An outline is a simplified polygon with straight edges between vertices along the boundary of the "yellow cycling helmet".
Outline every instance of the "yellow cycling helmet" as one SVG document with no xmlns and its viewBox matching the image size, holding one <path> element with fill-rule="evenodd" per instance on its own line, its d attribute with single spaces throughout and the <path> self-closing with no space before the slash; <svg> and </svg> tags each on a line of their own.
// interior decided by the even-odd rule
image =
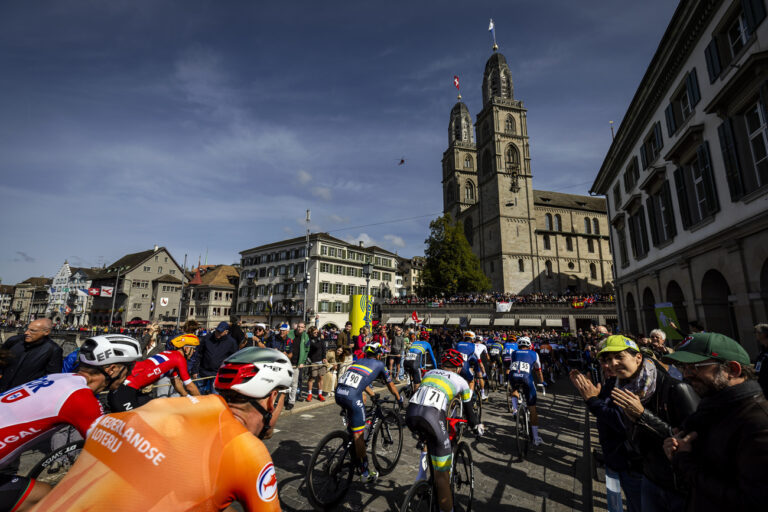
<svg viewBox="0 0 768 512">
<path fill-rule="evenodd" d="M 180 348 L 186 346 L 199 346 L 199 339 L 196 335 L 192 334 L 183 334 L 176 337 L 171 340 L 171 344 L 175 347 Z"/>
</svg>

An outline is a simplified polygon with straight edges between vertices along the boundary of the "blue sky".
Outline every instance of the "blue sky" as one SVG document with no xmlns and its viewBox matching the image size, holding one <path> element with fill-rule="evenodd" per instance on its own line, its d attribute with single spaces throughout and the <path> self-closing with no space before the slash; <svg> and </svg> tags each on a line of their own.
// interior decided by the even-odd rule
<svg viewBox="0 0 768 512">
<path fill-rule="evenodd" d="M 669 0 L 498 1 L 320 2 L 59 0 L 46 2 L 5 1 L 0 4 L 0 226 L 4 240 L 0 253 L 0 278 L 7 285 L 34 275 L 53 275 L 64 260 L 83 266 L 107 264 L 124 255 L 164 244 L 180 263 L 187 253 L 191 262 L 208 253 L 208 263 L 235 263 L 239 250 L 303 234 L 305 209 L 312 209 L 312 227 L 351 241 L 363 240 L 408 257 L 422 254 L 430 220 L 441 212 L 441 156 L 447 145 L 448 115 L 457 98 L 452 76 L 460 76 L 463 99 L 474 119 L 483 106 L 480 88 L 485 63 L 492 52 L 487 20 L 494 18 L 499 46 L 511 67 L 516 97 L 527 105 L 534 188 L 586 194 L 610 144 L 609 119 L 619 124 L 675 8 Z"/>
</svg>

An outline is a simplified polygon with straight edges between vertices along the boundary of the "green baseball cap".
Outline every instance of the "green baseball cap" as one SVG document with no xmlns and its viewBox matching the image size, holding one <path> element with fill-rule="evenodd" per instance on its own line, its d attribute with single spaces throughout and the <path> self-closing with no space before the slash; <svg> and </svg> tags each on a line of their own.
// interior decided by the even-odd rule
<svg viewBox="0 0 768 512">
<path fill-rule="evenodd" d="M 675 352 L 664 356 L 663 361 L 686 363 L 697 363 L 712 359 L 723 361 L 736 361 L 743 365 L 750 365 L 750 357 L 743 347 L 736 341 L 722 334 L 709 332 L 707 333 L 697 333 L 687 336 L 680 344 L 675 347 Z"/>
<path fill-rule="evenodd" d="M 628 349 L 632 349 L 638 352 L 640 351 L 639 347 L 633 340 L 621 335 L 613 335 L 606 338 L 603 347 L 598 354 L 599 355 L 609 352 L 620 352 Z"/>
</svg>

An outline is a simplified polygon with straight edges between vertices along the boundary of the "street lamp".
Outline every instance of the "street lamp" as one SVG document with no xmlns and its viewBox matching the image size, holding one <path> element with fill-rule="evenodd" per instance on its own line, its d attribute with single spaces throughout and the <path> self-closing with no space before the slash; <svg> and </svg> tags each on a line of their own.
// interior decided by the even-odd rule
<svg viewBox="0 0 768 512">
<path fill-rule="evenodd" d="M 369 315 L 368 310 L 369 303 L 370 297 L 369 285 L 370 281 L 370 277 L 372 273 L 373 265 L 369 262 L 363 264 L 362 273 L 366 280 L 366 288 L 365 305 L 366 309 L 365 314 L 366 329 L 370 329 L 371 316 Z"/>
</svg>

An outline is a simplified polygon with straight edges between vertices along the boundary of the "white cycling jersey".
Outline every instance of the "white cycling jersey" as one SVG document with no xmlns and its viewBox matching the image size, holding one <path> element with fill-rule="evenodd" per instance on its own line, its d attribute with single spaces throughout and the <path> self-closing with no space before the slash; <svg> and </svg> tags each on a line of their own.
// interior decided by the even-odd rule
<svg viewBox="0 0 768 512">
<path fill-rule="evenodd" d="M 481 357 L 483 353 L 487 353 L 487 348 L 485 344 L 481 343 L 476 343 L 475 346 L 474 350 L 474 354 L 477 360 L 482 360 Z"/>
</svg>

